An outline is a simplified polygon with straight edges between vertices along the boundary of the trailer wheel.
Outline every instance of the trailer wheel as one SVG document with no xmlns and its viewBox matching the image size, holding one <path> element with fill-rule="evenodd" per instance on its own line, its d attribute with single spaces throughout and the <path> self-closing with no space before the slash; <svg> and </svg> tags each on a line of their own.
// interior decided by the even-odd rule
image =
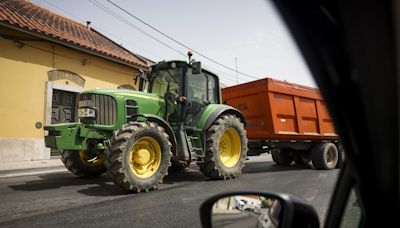
<svg viewBox="0 0 400 228">
<path fill-rule="evenodd" d="M 345 160 L 345 152 L 342 144 L 339 143 L 337 146 L 338 154 L 338 160 L 335 168 L 340 168 L 342 167 Z"/>
<path fill-rule="evenodd" d="M 80 177 L 89 178 L 93 178 L 97 177 L 106 171 L 104 164 L 104 157 L 99 157 L 98 158 L 96 154 L 92 154 L 88 151 L 67 150 L 63 150 L 61 153 L 61 159 L 67 169 L 72 173 Z"/>
<path fill-rule="evenodd" d="M 206 154 L 204 159 L 204 163 L 198 163 L 201 171 L 204 175 L 213 179 L 228 179 L 234 178 L 240 175 L 244 166 L 244 161 L 245 163 L 248 148 L 247 147 L 247 142 L 246 131 L 239 118 L 233 115 L 221 115 L 207 131 L 206 150 Z"/>
<path fill-rule="evenodd" d="M 332 143 L 321 143 L 316 145 L 312 148 L 311 157 L 312 162 L 313 166 L 317 169 L 326 170 L 333 169 L 336 167 L 338 160 L 338 151 L 336 146 Z"/>
<path fill-rule="evenodd" d="M 272 159 L 276 164 L 281 165 L 290 165 L 293 161 L 295 157 L 294 156 L 291 149 L 284 148 L 280 150 L 278 149 L 274 149 L 271 151 Z"/>
<path fill-rule="evenodd" d="M 133 122 L 123 126 L 121 130 L 115 131 L 106 150 L 107 159 L 105 163 L 109 174 L 116 185 L 128 191 L 134 191 L 139 192 L 152 190 L 156 189 L 158 184 L 162 182 L 163 178 L 168 174 L 168 168 L 171 164 L 170 160 L 172 155 L 171 148 L 171 143 L 168 135 L 162 127 L 152 122 Z"/>
</svg>

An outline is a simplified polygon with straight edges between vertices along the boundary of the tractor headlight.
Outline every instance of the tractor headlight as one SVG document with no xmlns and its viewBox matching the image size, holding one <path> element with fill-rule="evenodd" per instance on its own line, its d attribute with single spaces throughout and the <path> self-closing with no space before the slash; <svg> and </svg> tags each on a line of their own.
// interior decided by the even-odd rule
<svg viewBox="0 0 400 228">
<path fill-rule="evenodd" d="M 95 118 L 96 116 L 96 110 L 92 108 L 79 108 L 78 110 L 78 114 L 79 118 Z"/>
</svg>

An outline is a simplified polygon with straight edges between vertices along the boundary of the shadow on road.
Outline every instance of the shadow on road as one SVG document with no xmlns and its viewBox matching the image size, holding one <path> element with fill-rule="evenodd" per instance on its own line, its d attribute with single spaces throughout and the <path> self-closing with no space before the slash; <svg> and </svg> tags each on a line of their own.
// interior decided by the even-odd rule
<svg viewBox="0 0 400 228">
<path fill-rule="evenodd" d="M 107 175 L 103 175 L 98 178 L 90 179 L 76 177 L 70 174 L 60 173 L 56 173 L 52 174 L 48 174 L 37 176 L 41 179 L 29 181 L 23 184 L 12 185 L 7 186 L 15 191 L 34 191 L 51 190 L 66 187 L 76 187 L 78 193 L 90 196 L 113 196 L 130 194 L 118 187 L 117 187 Z M 271 162 L 247 162 L 245 167 L 243 173 L 251 174 L 273 172 L 291 171 L 303 169 L 312 169 L 311 165 L 306 166 L 302 165 L 281 166 Z M 192 165 L 190 168 L 183 172 L 170 173 L 166 178 L 165 176 L 163 183 L 166 185 L 173 185 L 179 183 L 186 183 L 213 181 L 202 174 L 196 165 Z"/>
<path fill-rule="evenodd" d="M 166 178 L 165 176 L 163 183 L 166 184 L 172 184 L 180 182 L 202 182 L 207 181 L 210 179 L 206 177 L 198 170 L 191 169 L 187 169 L 186 171 L 170 173 L 169 174 Z"/>
<path fill-rule="evenodd" d="M 27 182 L 23 184 L 13 185 L 7 186 L 15 191 L 37 191 L 57 189 L 62 187 L 81 186 L 87 188 L 77 190 L 77 192 L 90 196 L 102 196 L 123 195 L 127 193 L 113 184 L 109 177 L 103 175 L 98 178 L 90 179 L 76 177 L 62 173 L 58 173 L 56 174 L 48 174 L 39 176 L 40 180 L 27 181 Z M 93 186 L 87 186 L 89 185 L 95 185 Z"/>
<path fill-rule="evenodd" d="M 259 173 L 276 172 L 289 171 L 300 170 L 309 169 L 313 169 L 312 165 L 303 165 L 295 164 L 288 166 L 282 165 L 278 165 L 273 162 L 247 162 L 246 165 L 243 170 L 243 173 Z"/>
</svg>

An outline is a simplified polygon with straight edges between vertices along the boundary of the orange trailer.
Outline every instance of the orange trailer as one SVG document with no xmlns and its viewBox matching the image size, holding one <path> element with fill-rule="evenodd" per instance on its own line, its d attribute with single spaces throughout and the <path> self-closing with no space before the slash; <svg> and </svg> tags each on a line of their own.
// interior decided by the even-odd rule
<svg viewBox="0 0 400 228">
<path fill-rule="evenodd" d="M 258 80 L 222 89 L 222 94 L 223 102 L 240 110 L 244 115 L 247 121 L 246 127 L 250 153 L 257 154 L 264 152 L 266 147 L 270 151 L 275 162 L 279 164 L 289 164 L 293 161 L 303 164 L 308 163 L 312 160 L 314 167 L 322 169 L 330 169 L 342 165 L 344 155 L 331 119 L 318 89 L 268 78 Z"/>
</svg>

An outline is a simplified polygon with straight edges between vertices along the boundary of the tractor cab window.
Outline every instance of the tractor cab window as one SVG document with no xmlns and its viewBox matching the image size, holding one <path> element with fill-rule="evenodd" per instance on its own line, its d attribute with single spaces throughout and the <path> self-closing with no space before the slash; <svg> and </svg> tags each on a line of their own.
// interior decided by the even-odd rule
<svg viewBox="0 0 400 228">
<path fill-rule="evenodd" d="M 208 101 L 211 103 L 217 103 L 219 102 L 218 97 L 218 89 L 217 85 L 218 81 L 217 80 L 214 76 L 206 74 L 189 74 L 188 79 L 188 99 L 194 101 Z"/>
<path fill-rule="evenodd" d="M 203 74 L 189 74 L 188 78 L 188 82 L 187 95 L 188 99 L 194 101 L 198 101 L 198 102 L 207 100 L 207 77 Z"/>
<path fill-rule="evenodd" d="M 207 89 L 208 95 L 208 101 L 212 103 L 219 103 L 218 96 L 218 87 L 216 86 L 218 82 L 216 78 L 216 77 L 210 75 L 206 75 L 208 76 L 208 85 Z"/>
<path fill-rule="evenodd" d="M 179 94 L 180 87 L 179 85 L 181 81 L 183 70 L 182 68 L 176 68 L 174 69 L 168 69 L 157 71 L 152 73 L 151 77 L 150 86 L 150 92 L 158 95 L 162 97 L 164 96 L 167 91 L 176 92 L 174 93 Z"/>
</svg>

